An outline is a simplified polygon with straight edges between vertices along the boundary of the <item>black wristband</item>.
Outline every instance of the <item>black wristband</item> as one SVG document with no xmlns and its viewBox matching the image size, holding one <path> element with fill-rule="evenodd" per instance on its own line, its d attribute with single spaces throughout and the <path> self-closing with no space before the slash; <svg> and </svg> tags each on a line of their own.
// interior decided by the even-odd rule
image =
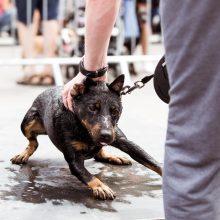
<svg viewBox="0 0 220 220">
<path fill-rule="evenodd" d="M 84 66 L 84 61 L 83 58 L 80 62 L 79 67 L 79 72 L 81 72 L 84 76 L 92 78 L 95 78 L 103 76 L 107 71 L 108 69 L 108 65 L 95 71 L 90 71 L 85 69 Z"/>
</svg>

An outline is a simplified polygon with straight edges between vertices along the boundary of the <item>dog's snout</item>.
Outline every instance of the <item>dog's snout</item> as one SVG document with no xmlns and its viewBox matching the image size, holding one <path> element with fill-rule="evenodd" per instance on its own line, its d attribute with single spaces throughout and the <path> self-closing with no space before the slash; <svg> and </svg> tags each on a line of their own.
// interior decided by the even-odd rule
<svg viewBox="0 0 220 220">
<path fill-rule="evenodd" d="M 101 142 L 108 143 L 110 143 L 112 139 L 112 135 L 111 131 L 105 130 L 103 130 L 102 132 L 101 130 L 100 137 Z"/>
</svg>

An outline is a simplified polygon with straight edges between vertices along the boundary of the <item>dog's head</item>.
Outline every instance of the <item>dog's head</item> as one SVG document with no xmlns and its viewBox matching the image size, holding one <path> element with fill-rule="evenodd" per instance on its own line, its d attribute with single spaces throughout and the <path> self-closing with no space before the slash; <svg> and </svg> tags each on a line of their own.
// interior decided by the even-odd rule
<svg viewBox="0 0 220 220">
<path fill-rule="evenodd" d="M 87 77 L 83 84 L 76 84 L 71 92 L 74 98 L 73 104 L 74 106 L 74 111 L 78 118 L 81 122 L 83 126 L 87 129 L 95 144 L 100 145 L 104 145 L 111 144 L 115 139 L 115 128 L 118 121 L 120 117 L 122 110 L 121 97 L 120 93 L 123 87 L 124 81 L 124 75 L 120 75 L 110 84 L 103 82 L 95 82 Z"/>
</svg>

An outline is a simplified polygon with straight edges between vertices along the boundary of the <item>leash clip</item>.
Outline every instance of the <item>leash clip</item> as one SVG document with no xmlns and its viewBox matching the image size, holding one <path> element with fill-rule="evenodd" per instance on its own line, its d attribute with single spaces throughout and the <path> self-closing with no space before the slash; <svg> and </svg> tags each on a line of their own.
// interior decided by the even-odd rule
<svg viewBox="0 0 220 220">
<path fill-rule="evenodd" d="M 121 95 L 126 95 L 131 87 L 127 85 L 128 86 L 124 86 L 121 92 Z"/>
<path fill-rule="evenodd" d="M 134 83 L 134 86 L 130 87 L 132 86 L 125 86 L 122 90 L 121 95 L 124 95 L 129 94 L 134 90 L 138 88 L 138 89 L 142 88 L 145 84 L 140 81 L 138 81 Z"/>
<path fill-rule="evenodd" d="M 128 86 L 123 87 L 123 88 L 120 94 L 123 95 L 129 94 L 134 90 L 143 88 L 148 81 L 150 81 L 150 79 L 152 79 L 154 75 L 149 75 L 151 76 L 145 76 L 142 80 L 136 81 L 132 87 L 127 85 Z"/>
<path fill-rule="evenodd" d="M 140 89 L 141 88 L 145 86 L 145 84 L 141 81 L 136 81 L 134 84 L 136 87 Z"/>
</svg>

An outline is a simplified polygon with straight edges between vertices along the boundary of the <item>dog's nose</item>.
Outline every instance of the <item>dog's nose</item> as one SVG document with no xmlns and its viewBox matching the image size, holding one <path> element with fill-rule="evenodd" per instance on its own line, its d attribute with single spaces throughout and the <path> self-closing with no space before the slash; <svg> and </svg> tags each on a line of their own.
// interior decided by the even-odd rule
<svg viewBox="0 0 220 220">
<path fill-rule="evenodd" d="M 112 139 L 112 135 L 111 131 L 106 130 L 102 130 L 104 131 L 101 131 L 100 137 L 100 141 L 106 143 L 110 143 Z"/>
</svg>

